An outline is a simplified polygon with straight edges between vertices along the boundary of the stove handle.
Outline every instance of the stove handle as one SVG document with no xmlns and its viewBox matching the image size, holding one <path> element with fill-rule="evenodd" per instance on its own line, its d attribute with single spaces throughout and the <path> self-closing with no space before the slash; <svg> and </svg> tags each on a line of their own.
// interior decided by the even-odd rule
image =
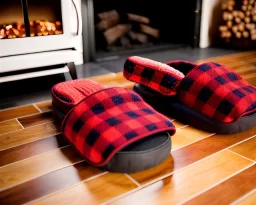
<svg viewBox="0 0 256 205">
<path fill-rule="evenodd" d="M 82 34 L 82 29 L 81 22 L 82 24 L 81 18 L 78 11 L 78 8 L 74 0 L 71 0 L 76 12 L 77 24 L 77 28 L 76 35 L 78 36 Z"/>
</svg>

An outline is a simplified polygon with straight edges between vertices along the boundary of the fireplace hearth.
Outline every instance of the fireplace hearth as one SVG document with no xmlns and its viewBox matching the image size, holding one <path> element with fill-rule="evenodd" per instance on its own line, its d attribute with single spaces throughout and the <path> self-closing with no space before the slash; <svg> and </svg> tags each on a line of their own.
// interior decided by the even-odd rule
<svg viewBox="0 0 256 205">
<path fill-rule="evenodd" d="M 157 2 L 130 0 L 107 0 L 109 1 L 101 0 L 87 0 L 88 8 L 88 21 L 90 29 L 87 34 L 89 38 L 88 42 L 90 44 L 88 53 L 92 53 L 90 57 L 94 60 L 105 59 L 111 59 L 111 56 L 116 56 L 124 54 L 138 53 L 152 50 L 182 47 L 187 46 L 198 47 L 199 43 L 200 24 L 201 12 L 201 4 L 202 0 L 180 1 L 173 1 L 170 3 L 163 0 L 158 0 Z"/>
</svg>

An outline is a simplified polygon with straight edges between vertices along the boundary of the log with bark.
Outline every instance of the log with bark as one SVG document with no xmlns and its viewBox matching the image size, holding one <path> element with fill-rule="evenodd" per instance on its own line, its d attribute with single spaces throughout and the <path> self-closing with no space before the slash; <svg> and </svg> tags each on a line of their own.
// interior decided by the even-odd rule
<svg viewBox="0 0 256 205">
<path fill-rule="evenodd" d="M 144 44 L 149 42 L 149 40 L 160 39 L 160 31 L 156 28 L 152 27 L 150 24 L 150 20 L 148 17 L 132 13 L 125 13 L 118 10 L 111 10 L 103 12 L 97 14 L 97 18 L 95 27 L 96 29 L 96 38 L 98 38 L 101 43 L 99 43 L 105 47 L 116 45 L 120 45 L 124 47 L 131 47 L 132 44 Z M 229 16 L 229 19 L 232 20 L 234 16 Z"/>
</svg>

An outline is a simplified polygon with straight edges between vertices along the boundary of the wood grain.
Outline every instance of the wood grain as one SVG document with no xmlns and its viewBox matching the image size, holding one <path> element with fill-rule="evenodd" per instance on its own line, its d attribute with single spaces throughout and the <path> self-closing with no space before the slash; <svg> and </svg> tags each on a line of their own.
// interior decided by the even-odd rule
<svg viewBox="0 0 256 205">
<path fill-rule="evenodd" d="M 43 175 L 57 170 L 78 162 L 83 159 L 70 147 L 64 147 L 66 148 L 59 149 L 49 152 L 15 163 L 5 166 L 0 168 L 0 189 L 6 188 L 23 182 Z"/>
<path fill-rule="evenodd" d="M 49 137 L 33 142 L 22 145 L 8 149 L 0 151 L 0 167 L 5 165 L 19 161 L 40 154 L 59 148 L 68 145 L 68 143 L 64 138 L 62 135 L 55 135 L 57 136 L 53 136 Z"/>
<path fill-rule="evenodd" d="M 231 150 L 246 157 L 256 161 L 256 137 L 253 138 L 235 146 L 230 149 Z"/>
<path fill-rule="evenodd" d="M 180 203 L 185 200 L 197 193 L 204 190 L 229 176 L 234 173 L 252 164 L 252 162 L 230 152 L 226 151 L 221 152 L 212 156 L 206 160 L 203 160 L 193 165 L 173 174 L 172 176 L 166 178 L 146 187 L 115 202 L 112 204 L 130 204 L 132 200 L 132 205 L 139 204 L 176 204 Z"/>
<path fill-rule="evenodd" d="M 28 143 L 45 138 L 49 136 L 55 135 L 60 133 L 60 128 L 53 123 L 46 123 L 48 124 L 43 124 L 35 126 L 18 131 L 5 134 L 1 135 L 0 138 L 0 151 L 6 149 L 7 149 L 24 144 Z"/>
<path fill-rule="evenodd" d="M 241 141 L 251 137 L 256 134 L 256 126 L 254 128 L 246 132 L 236 134 L 232 135 L 214 135 L 197 142 L 189 145 L 185 147 L 172 152 L 170 156 L 161 164 L 153 168 L 140 172 L 129 175 L 133 178 L 140 183 L 143 184 L 147 183 L 162 176 L 166 175 L 185 167 L 212 154 L 227 148 Z"/>
<path fill-rule="evenodd" d="M 195 142 L 199 140 L 201 140 L 211 135 L 211 133 L 205 132 L 201 130 L 199 130 L 190 126 L 186 127 L 180 129 L 177 129 L 175 134 L 176 135 L 172 136 L 172 149 L 174 150 L 187 145 Z"/>
<path fill-rule="evenodd" d="M 34 114 L 40 112 L 32 105 L 29 105 L 25 106 L 19 107 L 3 110 L 0 111 L 0 122 L 3 121 L 19 117 L 27 115 Z"/>
<path fill-rule="evenodd" d="M 209 190 L 191 200 L 184 204 L 189 205 L 203 205 L 207 204 L 218 205 L 223 205 L 230 204 L 238 199 L 256 188 L 256 165 L 253 166 L 238 174 L 225 181 Z"/>
<path fill-rule="evenodd" d="M 172 121 L 173 125 L 177 128 L 175 129 L 180 128 L 185 126 L 187 125 L 177 120 L 174 120 Z"/>
<path fill-rule="evenodd" d="M 43 112 L 49 111 L 52 110 L 52 103 L 50 99 L 49 101 L 47 101 L 36 103 L 36 106 Z"/>
<path fill-rule="evenodd" d="M 84 162 L 82 162 L 72 166 L 66 167 L 62 169 L 58 170 L 21 184 L 6 190 L 0 192 L 0 200 L 2 204 L 9 204 L 16 205 L 27 203 L 31 201 L 44 196 L 64 189 L 72 186 L 80 182 L 103 172 L 100 169 L 90 166 Z"/>
<path fill-rule="evenodd" d="M 235 205 L 255 205 L 256 199 L 256 191 L 255 189 L 254 193 L 253 193 L 240 201 Z"/>
<path fill-rule="evenodd" d="M 42 113 L 41 113 L 25 117 L 20 118 L 18 119 L 19 121 L 25 128 L 33 126 L 40 124 L 49 123 L 47 122 L 52 122 L 54 120 L 52 116 L 52 112 L 50 111 Z"/>
<path fill-rule="evenodd" d="M 135 184 L 122 174 L 109 173 L 102 176 L 92 180 L 85 182 L 73 187 L 43 199 L 31 204 L 59 204 L 66 205 L 77 204 L 75 205 L 84 204 L 93 205 L 102 203 L 114 197 L 118 196 L 127 192 L 137 187 Z"/>
<path fill-rule="evenodd" d="M 18 120 L 13 119 L 12 120 L 4 121 L 5 122 L 0 122 L 0 135 L 6 133 L 22 129 L 21 125 L 16 121 Z"/>
</svg>

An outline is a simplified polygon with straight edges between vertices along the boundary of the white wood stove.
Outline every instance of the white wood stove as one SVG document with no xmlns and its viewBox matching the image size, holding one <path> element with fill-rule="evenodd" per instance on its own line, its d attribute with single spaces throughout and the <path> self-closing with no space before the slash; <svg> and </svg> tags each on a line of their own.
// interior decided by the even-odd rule
<svg viewBox="0 0 256 205">
<path fill-rule="evenodd" d="M 81 0 L 46 0 L 42 1 L 24 0 L 0 0 L 0 82 L 4 82 L 49 75 L 67 72 L 70 72 L 72 78 L 76 78 L 75 65 L 83 63 L 82 21 L 81 16 Z"/>
</svg>

